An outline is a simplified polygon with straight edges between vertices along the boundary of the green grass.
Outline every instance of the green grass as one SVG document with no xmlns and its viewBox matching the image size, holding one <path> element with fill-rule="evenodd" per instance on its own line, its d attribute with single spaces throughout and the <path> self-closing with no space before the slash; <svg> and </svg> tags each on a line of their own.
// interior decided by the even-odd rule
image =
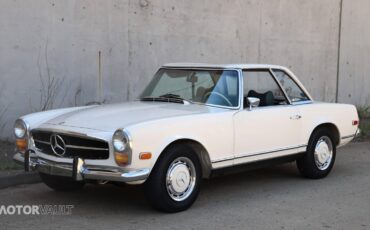
<svg viewBox="0 0 370 230">
<path fill-rule="evenodd" d="M 1 141 L 0 139 L 0 171 L 22 169 L 22 167 L 14 162 L 12 158 L 14 153 L 14 147 L 15 147 L 14 143 L 7 141 Z"/>
<path fill-rule="evenodd" d="M 1 162 L 0 165 L 0 171 L 14 170 L 18 170 L 23 169 L 23 167 L 19 165 L 14 162 L 12 162 L 8 161 L 10 162 Z"/>
<path fill-rule="evenodd" d="M 360 140 L 370 140 L 370 106 L 366 106 L 362 107 L 357 107 L 360 120 L 360 130 L 361 128 Z"/>
</svg>

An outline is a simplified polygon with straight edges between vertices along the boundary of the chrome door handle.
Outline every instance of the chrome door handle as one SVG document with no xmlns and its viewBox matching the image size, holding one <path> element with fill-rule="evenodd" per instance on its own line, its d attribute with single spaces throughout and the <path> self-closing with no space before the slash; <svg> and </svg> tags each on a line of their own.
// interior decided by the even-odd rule
<svg viewBox="0 0 370 230">
<path fill-rule="evenodd" d="M 302 118 L 302 116 L 300 115 L 293 115 L 295 116 L 291 116 L 290 119 L 293 120 L 298 120 Z"/>
</svg>

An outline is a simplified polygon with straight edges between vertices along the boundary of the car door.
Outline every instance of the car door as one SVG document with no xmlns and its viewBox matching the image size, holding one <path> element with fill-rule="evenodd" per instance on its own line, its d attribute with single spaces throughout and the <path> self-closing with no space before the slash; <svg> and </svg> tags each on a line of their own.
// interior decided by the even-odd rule
<svg viewBox="0 0 370 230">
<path fill-rule="evenodd" d="M 297 80 L 291 72 L 281 69 L 270 69 L 283 89 L 290 101 L 293 106 L 300 112 L 301 121 L 299 122 L 303 122 L 302 127 L 302 132 L 300 142 L 302 144 L 307 144 L 307 125 L 311 124 L 310 120 L 310 116 L 306 116 L 311 113 L 312 107 L 308 104 L 312 104 L 312 99 L 307 92 L 303 87 Z"/>
<path fill-rule="evenodd" d="M 243 71 L 243 83 L 244 109 L 238 112 L 234 116 L 234 132 L 235 137 L 234 148 L 234 164 L 238 164 L 256 161 L 298 153 L 303 150 L 304 152 L 304 147 L 299 144 L 301 130 L 301 126 L 299 110 L 291 104 L 288 98 L 275 77 L 269 69 L 252 69 Z M 249 97 L 259 98 L 260 102 L 259 106 L 250 109 L 247 98 Z"/>
</svg>

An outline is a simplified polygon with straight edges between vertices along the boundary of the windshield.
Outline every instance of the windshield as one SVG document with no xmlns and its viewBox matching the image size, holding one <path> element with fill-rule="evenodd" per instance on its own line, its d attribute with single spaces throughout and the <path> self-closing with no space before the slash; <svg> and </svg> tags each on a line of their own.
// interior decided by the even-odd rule
<svg viewBox="0 0 370 230">
<path fill-rule="evenodd" d="M 168 98 L 175 99 L 179 99 L 196 103 L 232 107 L 238 107 L 239 103 L 239 87 L 238 72 L 234 70 L 208 70 L 186 69 L 167 69 L 161 68 L 156 74 L 142 94 L 140 98 L 142 99 Z"/>
</svg>

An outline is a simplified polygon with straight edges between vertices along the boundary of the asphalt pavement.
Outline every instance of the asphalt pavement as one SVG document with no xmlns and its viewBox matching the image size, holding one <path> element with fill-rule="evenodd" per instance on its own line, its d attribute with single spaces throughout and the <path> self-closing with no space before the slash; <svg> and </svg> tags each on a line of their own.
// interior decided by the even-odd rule
<svg viewBox="0 0 370 230">
<path fill-rule="evenodd" d="M 200 194 L 195 204 L 187 211 L 174 214 L 161 213 L 151 209 L 145 200 L 141 186 L 91 185 L 80 191 L 72 193 L 54 192 L 41 183 L 0 189 L 0 206 L 17 205 L 73 205 L 71 215 L 0 215 L 0 229 L 86 229 L 90 230 L 99 229 L 219 229 L 370 229 L 370 142 L 350 144 L 338 151 L 336 163 L 332 172 L 328 177 L 320 180 L 312 180 L 301 178 L 294 163 L 292 163 L 254 171 L 220 177 L 203 181 Z"/>
</svg>

